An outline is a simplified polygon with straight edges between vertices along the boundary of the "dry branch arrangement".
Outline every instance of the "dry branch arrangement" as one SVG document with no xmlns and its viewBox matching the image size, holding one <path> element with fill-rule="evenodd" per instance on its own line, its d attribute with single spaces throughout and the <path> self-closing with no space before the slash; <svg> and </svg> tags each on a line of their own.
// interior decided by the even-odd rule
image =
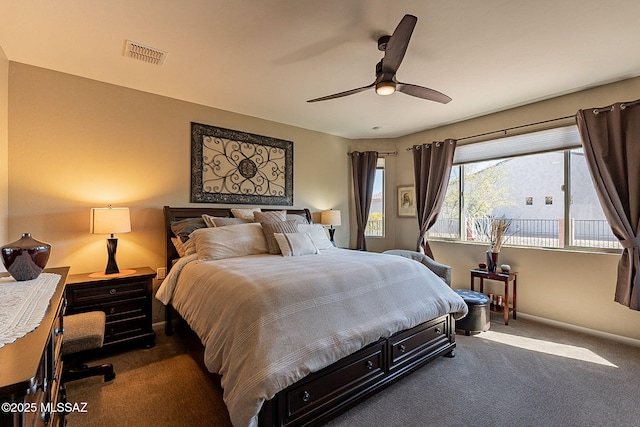
<svg viewBox="0 0 640 427">
<path fill-rule="evenodd" d="M 490 243 L 490 250 L 495 253 L 499 252 L 503 244 L 507 241 L 510 236 L 507 233 L 511 224 L 511 219 L 507 219 L 503 217 L 501 218 L 495 218 L 491 220 L 490 226 L 488 230 L 488 236 Z"/>
</svg>

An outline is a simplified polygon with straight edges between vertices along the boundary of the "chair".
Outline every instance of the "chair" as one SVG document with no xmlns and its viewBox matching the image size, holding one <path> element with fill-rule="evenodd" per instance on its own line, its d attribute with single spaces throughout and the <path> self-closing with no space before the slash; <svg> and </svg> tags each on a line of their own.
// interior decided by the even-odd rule
<svg viewBox="0 0 640 427">
<path fill-rule="evenodd" d="M 82 363 L 83 357 L 91 350 L 101 348 L 103 344 L 106 318 L 105 313 L 101 311 L 90 312 L 67 315 L 63 317 L 64 334 L 63 335 L 62 354 L 64 362 L 63 376 L 62 381 L 63 383 L 93 376 L 103 375 L 105 382 L 113 380 L 116 376 L 112 364 L 104 364 L 90 367 Z"/>
<path fill-rule="evenodd" d="M 382 252 L 386 254 L 401 256 L 415 260 L 420 262 L 431 270 L 444 281 L 447 285 L 451 286 L 451 267 L 437 262 L 426 255 L 415 251 L 397 249 L 393 249 Z"/>
</svg>

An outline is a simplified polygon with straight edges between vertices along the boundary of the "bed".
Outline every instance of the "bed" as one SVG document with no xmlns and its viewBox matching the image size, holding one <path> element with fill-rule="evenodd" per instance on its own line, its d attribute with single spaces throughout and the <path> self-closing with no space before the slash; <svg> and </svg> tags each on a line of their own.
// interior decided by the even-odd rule
<svg viewBox="0 0 640 427">
<path fill-rule="evenodd" d="M 219 376 L 230 417 L 235 426 L 270 426 L 317 425 L 331 419 L 387 385 L 441 355 L 453 357 L 455 345 L 455 319 L 466 315 L 467 305 L 439 277 L 416 261 L 401 257 L 328 247 L 312 222 L 309 210 L 262 209 L 261 217 L 272 214 L 285 215 L 275 229 L 291 226 L 307 232 L 268 233 L 273 224 L 257 223 L 248 219 L 242 224 L 227 208 L 180 208 L 165 206 L 167 269 L 169 273 L 155 296 L 166 305 L 166 333 L 172 334 L 173 318 L 176 312 L 198 336 L 204 347 L 204 363 L 207 369 Z M 178 254 L 175 224 L 197 222 L 204 215 L 218 227 L 201 227 L 191 233 L 189 241 L 198 247 L 196 252 Z M 274 247 L 290 257 L 273 253 Z"/>
</svg>

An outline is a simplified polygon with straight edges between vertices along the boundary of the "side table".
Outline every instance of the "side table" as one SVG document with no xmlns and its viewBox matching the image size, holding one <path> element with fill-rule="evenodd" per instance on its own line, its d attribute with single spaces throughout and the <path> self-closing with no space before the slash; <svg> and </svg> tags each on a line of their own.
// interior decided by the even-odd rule
<svg viewBox="0 0 640 427">
<path fill-rule="evenodd" d="M 517 305 L 516 301 L 517 289 L 517 272 L 512 271 L 506 274 L 495 272 L 489 272 L 485 270 L 470 270 L 471 278 L 471 290 L 474 291 L 475 283 L 475 279 L 479 278 L 480 287 L 479 291 L 483 294 L 484 280 L 490 280 L 499 281 L 504 283 L 504 305 L 502 310 L 498 310 L 492 309 L 493 312 L 503 312 L 505 326 L 509 324 L 509 283 L 513 284 L 512 306 L 513 318 L 515 321 L 517 313 Z"/>
<path fill-rule="evenodd" d="M 155 333 L 152 327 L 152 284 L 157 272 L 149 267 L 138 267 L 134 270 L 124 270 L 130 274 L 103 275 L 89 274 L 73 274 L 68 277 L 66 291 L 68 304 L 67 309 L 67 314 L 73 314 L 83 312 L 98 310 L 105 312 L 106 316 L 105 334 L 103 347 L 109 347 L 118 344 L 133 342 L 142 342 L 147 349 L 155 345 Z"/>
</svg>

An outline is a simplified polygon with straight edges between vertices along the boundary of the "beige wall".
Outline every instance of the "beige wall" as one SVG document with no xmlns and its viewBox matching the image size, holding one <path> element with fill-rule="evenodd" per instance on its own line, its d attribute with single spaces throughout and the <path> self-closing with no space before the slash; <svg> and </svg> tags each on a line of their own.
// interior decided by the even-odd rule
<svg viewBox="0 0 640 427">
<path fill-rule="evenodd" d="M 518 311 L 529 315 L 603 332 L 640 340 L 640 313 L 613 302 L 618 255 L 598 253 L 582 253 L 559 250 L 547 250 L 505 247 L 500 253 L 500 262 L 510 264 L 519 274 L 518 301 Z M 411 154 L 405 150 L 412 145 L 448 138 L 461 138 L 477 134 L 575 114 L 578 109 L 605 106 L 615 102 L 640 99 L 640 77 L 608 85 L 478 118 L 408 136 L 393 141 L 393 148 L 398 150 L 395 169 L 395 184 L 413 183 L 413 170 Z M 482 245 L 440 242 L 434 242 L 432 247 L 436 260 L 453 266 L 453 286 L 457 288 L 470 288 L 469 269 L 484 260 L 486 247 Z M 395 228 L 395 245 L 399 248 L 414 249 L 416 244 L 417 220 L 400 218 L 393 214 L 388 216 L 387 228 Z"/>
<path fill-rule="evenodd" d="M 294 141 L 294 205 L 317 211 L 333 208 L 350 213 L 336 233 L 337 244 L 346 247 L 354 236 L 349 227 L 353 217 L 352 186 L 348 150 L 398 151 L 397 156 L 388 157 L 386 189 L 386 238 L 368 240 L 369 250 L 380 251 L 391 248 L 415 248 L 417 225 L 416 218 L 397 218 L 395 202 L 396 186 L 414 182 L 412 160 L 406 148 L 414 144 L 451 137 L 456 138 L 573 114 L 580 109 L 640 98 L 640 79 L 629 80 L 396 139 L 350 141 L 336 137 L 20 64 L 9 63 L 8 132 L 9 180 L 0 177 L 0 195 L 8 189 L 9 209 L 0 210 L 0 220 L 8 220 L 7 240 L 17 239 L 22 232 L 30 232 L 37 238 L 54 244 L 50 265 L 70 265 L 74 273 L 102 270 L 106 263 L 105 236 L 90 235 L 88 230 L 89 208 L 111 204 L 131 207 L 133 232 L 119 236 L 118 261 L 121 267 L 148 265 L 155 269 L 163 265 L 164 249 L 161 206 L 166 205 L 189 206 L 190 172 L 190 149 L 189 128 L 192 121 Z M 531 315 L 638 340 L 640 314 L 613 302 L 613 294 L 617 259 L 616 255 L 516 248 L 504 248 L 501 260 L 520 272 L 519 312 Z M 484 257 L 485 246 L 459 243 L 434 242 L 433 249 L 438 260 L 453 266 L 453 287 L 469 287 L 468 270 Z M 6 69 L 6 60 L 0 57 L 0 80 Z M 0 90 L 0 120 L 6 121 L 7 114 L 2 114 L 3 99 Z M 0 133 L 0 162 L 7 163 L 2 157 L 3 141 Z M 161 309 L 156 305 L 155 321 L 161 320 Z"/>
<path fill-rule="evenodd" d="M 347 141 L 341 138 L 154 95 L 22 64 L 10 62 L 9 70 L 9 238 L 15 240 L 24 232 L 31 232 L 34 238 L 51 243 L 53 247 L 49 266 L 70 265 L 72 273 L 99 271 L 106 267 L 106 236 L 89 234 L 90 207 L 127 206 L 131 209 L 132 233 L 119 235 L 117 261 L 121 268 L 147 265 L 155 269 L 164 265 L 163 205 L 188 206 L 190 191 L 190 122 L 196 122 L 294 141 L 294 207 L 307 207 L 313 212 L 331 208 L 348 211 L 348 170 Z M 348 242 L 348 223 L 336 235 L 338 244 L 346 246 Z"/>
<path fill-rule="evenodd" d="M 8 203 L 8 82 L 9 62 L 1 46 L 0 47 L 0 244 L 8 243 L 8 218 L 9 214 Z M 0 271 L 6 271 L 3 264 L 0 262 Z"/>
</svg>

